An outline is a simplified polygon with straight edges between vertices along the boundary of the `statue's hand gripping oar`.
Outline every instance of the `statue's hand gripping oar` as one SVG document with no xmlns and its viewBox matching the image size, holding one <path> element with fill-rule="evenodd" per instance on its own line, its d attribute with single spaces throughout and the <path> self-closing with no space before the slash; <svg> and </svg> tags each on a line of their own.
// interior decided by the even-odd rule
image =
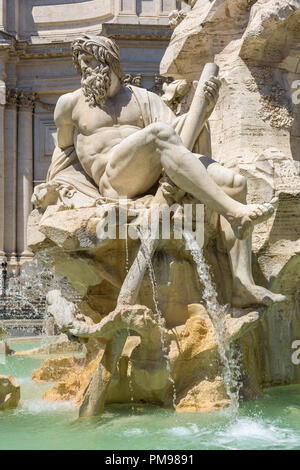
<svg viewBox="0 0 300 470">
<path fill-rule="evenodd" d="M 196 141 L 207 118 L 207 114 L 209 110 L 209 101 L 207 98 L 211 93 L 209 86 L 207 83 L 209 80 L 215 83 L 219 87 L 221 82 L 217 79 L 219 68 L 215 63 L 207 63 L 204 68 L 199 81 L 189 110 L 182 129 L 180 136 L 185 147 L 192 151 Z"/>
</svg>

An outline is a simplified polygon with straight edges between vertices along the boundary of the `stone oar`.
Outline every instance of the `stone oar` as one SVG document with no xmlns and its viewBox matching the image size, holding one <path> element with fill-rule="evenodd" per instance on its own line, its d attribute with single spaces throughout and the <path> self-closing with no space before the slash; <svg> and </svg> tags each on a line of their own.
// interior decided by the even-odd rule
<svg viewBox="0 0 300 470">
<path fill-rule="evenodd" d="M 214 63 L 207 63 L 204 68 L 197 86 L 191 105 L 180 134 L 181 139 L 186 148 L 192 151 L 201 130 L 201 126 L 205 123 L 206 119 L 207 105 L 208 104 L 205 97 L 204 86 L 206 81 L 213 77 L 217 77 L 219 72 L 219 67 Z"/>
<path fill-rule="evenodd" d="M 155 238 L 148 238 L 143 241 L 135 258 L 130 268 L 122 285 L 117 301 L 117 305 L 132 305 L 136 303 L 142 281 L 148 266 L 148 263 L 152 258 L 156 248 L 159 240 Z"/>
<path fill-rule="evenodd" d="M 115 371 L 127 338 L 127 330 L 122 330 L 115 333 L 114 338 L 107 342 L 103 356 L 96 371 L 93 376 L 88 387 L 79 411 L 79 417 L 90 417 L 102 414 L 107 395 L 108 389 Z"/>
<path fill-rule="evenodd" d="M 79 413 L 79 417 L 88 417 L 100 415 L 103 411 L 110 383 L 115 371 L 128 335 L 128 330 L 132 330 L 139 334 L 147 347 L 153 350 L 158 350 L 161 345 L 161 329 L 152 311 L 146 307 L 138 305 L 132 306 L 120 306 L 103 319 L 98 327 L 99 331 L 99 336 L 106 339 L 107 341 L 104 353 L 97 369 L 92 378 L 84 397 Z"/>
<path fill-rule="evenodd" d="M 112 339 L 107 342 L 103 356 L 96 371 L 93 376 L 85 394 L 84 399 L 80 407 L 79 413 L 79 417 L 88 417 L 100 415 L 103 411 L 110 383 L 115 372 L 128 335 L 128 327 L 124 323 L 124 329 L 115 332 Z M 159 241 L 156 233 L 151 235 L 148 231 L 149 236 L 141 241 L 141 245 L 133 263 L 130 268 L 127 274 L 118 297 L 116 311 L 123 306 L 128 305 L 133 305 L 136 303 L 142 281 L 144 277 L 148 264 L 149 260 L 151 260 Z"/>
</svg>

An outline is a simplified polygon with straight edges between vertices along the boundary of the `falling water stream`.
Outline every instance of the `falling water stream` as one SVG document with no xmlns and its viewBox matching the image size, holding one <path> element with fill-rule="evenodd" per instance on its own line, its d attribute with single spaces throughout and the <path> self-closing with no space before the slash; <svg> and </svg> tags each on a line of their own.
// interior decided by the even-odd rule
<svg viewBox="0 0 300 470">
<path fill-rule="evenodd" d="M 214 326 L 216 341 L 219 353 L 223 366 L 223 371 L 224 383 L 227 395 L 230 399 L 231 407 L 233 411 L 237 412 L 239 405 L 239 395 L 240 385 L 239 376 L 240 374 L 237 359 L 233 356 L 233 352 L 229 344 L 226 340 L 226 332 L 225 319 L 227 306 L 221 306 L 218 301 L 217 297 L 217 293 L 212 280 L 208 266 L 205 260 L 204 256 L 192 234 L 188 232 L 183 232 L 187 247 L 191 252 L 192 256 L 197 268 L 199 279 L 203 287 L 203 298 L 205 302 L 207 311 Z"/>
<path fill-rule="evenodd" d="M 173 397 L 172 402 L 174 410 L 176 409 L 176 404 L 177 396 L 175 382 L 171 374 L 170 361 L 168 353 L 168 348 L 165 341 L 164 332 L 164 319 L 161 311 L 159 307 L 157 291 L 157 285 L 156 281 L 155 274 L 152 263 L 152 257 L 147 244 L 147 240 L 149 240 L 151 236 L 150 230 L 140 226 L 137 230 L 143 251 L 144 256 L 147 264 L 149 276 L 152 288 L 152 293 L 155 310 L 158 319 L 158 323 L 160 331 L 161 343 L 162 347 L 163 355 L 166 361 L 166 365 L 168 374 L 168 379 L 171 384 L 173 392 Z"/>
<path fill-rule="evenodd" d="M 126 226 L 125 246 L 125 271 L 126 275 L 128 274 L 129 270 L 129 257 L 128 238 L 128 233 L 127 228 Z M 134 413 L 134 392 L 132 380 L 131 376 L 131 372 L 127 375 L 129 375 L 128 383 L 129 391 L 131 406 L 132 413 Z M 127 335 L 130 336 L 130 326 L 128 322 L 127 327 Z M 131 363 L 129 362 L 128 366 Z"/>
</svg>

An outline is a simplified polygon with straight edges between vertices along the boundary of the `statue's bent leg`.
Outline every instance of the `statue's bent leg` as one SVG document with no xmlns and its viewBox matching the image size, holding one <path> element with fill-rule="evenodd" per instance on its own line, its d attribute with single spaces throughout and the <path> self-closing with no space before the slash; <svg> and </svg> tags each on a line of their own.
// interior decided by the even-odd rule
<svg viewBox="0 0 300 470">
<path fill-rule="evenodd" d="M 230 262 L 233 279 L 233 290 L 231 304 L 236 307 L 247 307 L 252 305 L 263 304 L 268 305 L 273 302 L 280 302 L 286 300 L 283 295 L 273 293 L 266 289 L 255 284 L 252 274 L 252 237 L 251 232 L 245 240 L 238 240 L 235 236 L 231 227 L 227 220 L 223 217 L 220 218 L 223 239 L 228 253 Z M 229 195 L 233 198 L 242 203 L 246 204 L 247 186 L 246 178 L 231 170 L 222 166 L 213 160 L 205 157 L 200 157 L 208 172 L 218 185 Z"/>
<path fill-rule="evenodd" d="M 109 197 L 134 197 L 145 193 L 158 179 L 163 167 L 168 176 L 180 189 L 191 194 L 213 210 L 224 216 L 230 222 L 236 236 L 241 239 L 246 237 L 254 225 L 268 219 L 274 211 L 272 204 L 262 204 L 244 205 L 226 194 L 215 182 L 197 156 L 185 148 L 180 138 L 171 126 L 163 123 L 154 123 L 126 138 L 113 149 L 104 174 L 100 180 L 99 188 L 102 195 Z"/>
</svg>

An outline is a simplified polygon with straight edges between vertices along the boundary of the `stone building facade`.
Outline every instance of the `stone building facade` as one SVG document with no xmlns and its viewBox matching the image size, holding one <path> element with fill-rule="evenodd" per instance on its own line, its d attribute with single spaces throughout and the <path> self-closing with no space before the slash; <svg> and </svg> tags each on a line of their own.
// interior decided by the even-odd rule
<svg viewBox="0 0 300 470">
<path fill-rule="evenodd" d="M 145 88 L 152 89 L 155 84 L 155 77 L 159 72 L 159 65 L 171 35 L 168 16 L 175 9 L 190 9 L 187 5 L 174 0 L 0 0 L 0 257 L 8 262 L 9 270 L 15 270 L 33 255 L 27 250 L 26 233 L 26 222 L 31 209 L 31 198 L 33 187 L 44 180 L 55 144 L 56 130 L 53 119 L 54 105 L 61 94 L 72 91 L 79 86 L 79 78 L 71 62 L 70 45 L 72 40 L 82 32 L 97 34 L 102 32 L 117 40 L 120 47 L 121 58 L 125 75 L 129 74 L 129 80 L 138 75 L 137 79 Z"/>
</svg>

